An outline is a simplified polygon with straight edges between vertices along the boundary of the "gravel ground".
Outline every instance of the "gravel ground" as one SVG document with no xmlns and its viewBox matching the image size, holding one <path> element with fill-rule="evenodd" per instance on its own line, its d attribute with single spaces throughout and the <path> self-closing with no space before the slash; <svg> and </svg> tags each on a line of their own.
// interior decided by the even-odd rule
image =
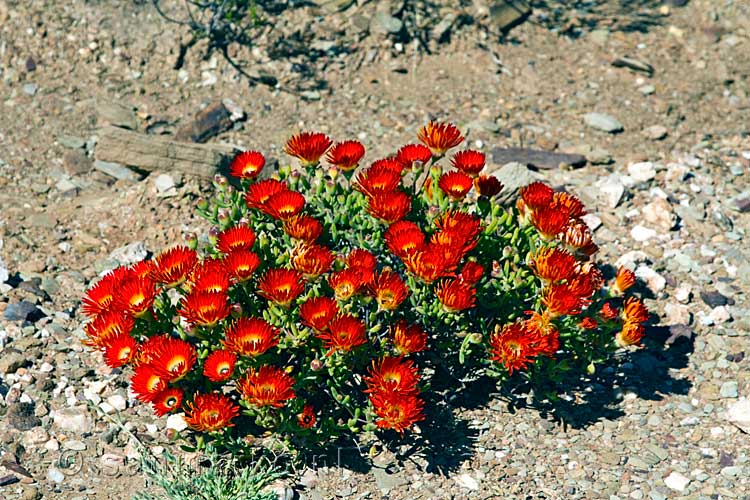
<svg viewBox="0 0 750 500">
<path fill-rule="evenodd" d="M 129 398 L 123 378 L 82 347 L 79 298 L 91 280 L 115 264 L 159 250 L 188 232 L 207 229 L 191 212 L 196 197 L 207 190 L 207 182 L 173 172 L 156 172 L 140 180 L 117 179 L 96 168 L 93 159 L 99 123 L 117 121 L 139 131 L 170 135 L 210 103 L 230 97 L 247 115 L 212 141 L 257 148 L 276 158 L 285 139 L 296 130 L 314 128 L 341 138 L 356 137 L 368 146 L 368 159 L 392 152 L 430 118 L 452 119 L 467 132 L 467 143 L 490 154 L 495 147 L 521 146 L 584 154 L 590 161 L 584 168 L 533 172 L 519 165 L 491 165 L 506 180 L 540 178 L 580 195 L 588 205 L 602 261 L 634 264 L 655 317 L 647 348 L 628 356 L 622 365 L 604 368 L 599 378 L 558 421 L 540 411 L 490 398 L 486 405 L 448 404 L 456 425 L 445 431 L 445 446 L 400 457 L 382 452 L 371 469 L 357 468 L 356 451 L 342 450 L 342 460 L 319 461 L 290 486 L 299 498 L 410 499 L 560 498 L 581 499 L 750 498 L 750 302 L 750 234 L 750 5 L 744 1 L 693 0 L 681 8 L 653 3 L 659 22 L 643 31 L 620 31 L 617 24 L 602 22 L 592 28 L 572 18 L 574 37 L 560 36 L 539 12 L 499 41 L 490 18 L 476 24 L 451 25 L 447 36 L 422 46 L 376 29 L 360 29 L 355 19 L 374 15 L 375 3 L 361 2 L 333 15 L 310 7 L 292 11 L 250 48 L 235 55 L 276 76 L 285 90 L 249 85 L 219 56 L 204 58 L 200 44 L 189 50 L 179 70 L 174 68 L 185 32 L 162 21 L 149 6 L 125 2 L 0 1 L 0 209 L 0 499 L 124 499 L 145 484 L 133 461 L 135 447 L 110 419 L 118 415 L 142 441 L 160 452 L 166 422 Z M 320 49 L 316 58 L 293 55 L 271 60 L 272 48 L 301 30 L 313 37 L 307 44 L 331 41 L 347 50 Z M 651 64 L 654 73 L 611 65 L 621 57 Z M 730 418 L 745 418 L 744 432 Z M 453 12 L 448 1 L 440 19 Z M 302 63 L 315 77 L 299 72 Z"/>
</svg>

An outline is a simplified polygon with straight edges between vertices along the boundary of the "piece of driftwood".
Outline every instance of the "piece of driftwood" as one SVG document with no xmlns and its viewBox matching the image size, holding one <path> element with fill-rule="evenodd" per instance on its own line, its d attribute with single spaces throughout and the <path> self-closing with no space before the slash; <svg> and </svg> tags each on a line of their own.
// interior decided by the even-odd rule
<svg viewBox="0 0 750 500">
<path fill-rule="evenodd" d="M 513 162 L 520 163 L 538 169 L 554 169 L 559 168 L 561 164 L 577 167 L 585 165 L 587 160 L 583 155 L 575 154 L 557 153 L 541 150 L 521 148 L 494 148 L 492 151 L 492 162 L 498 165 L 502 165 Z"/>
<path fill-rule="evenodd" d="M 160 136 L 153 136 L 109 126 L 98 130 L 98 141 L 95 152 L 95 159 L 107 162 L 113 162 L 147 171 L 171 172 L 176 171 L 189 175 L 211 177 L 218 173 L 226 173 L 226 166 L 238 149 L 232 145 L 214 144 L 200 144 L 174 141 Z"/>
</svg>

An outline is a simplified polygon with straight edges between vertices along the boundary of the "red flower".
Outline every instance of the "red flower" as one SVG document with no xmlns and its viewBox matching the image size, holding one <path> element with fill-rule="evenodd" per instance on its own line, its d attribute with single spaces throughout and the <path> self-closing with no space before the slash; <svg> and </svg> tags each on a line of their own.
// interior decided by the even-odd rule
<svg viewBox="0 0 750 500">
<path fill-rule="evenodd" d="M 534 311 L 524 311 L 531 316 L 523 322 L 524 326 L 529 333 L 532 333 L 542 337 L 549 335 L 557 330 L 550 320 L 551 319 L 549 315 L 546 311 L 544 313 L 540 314 Z"/>
<path fill-rule="evenodd" d="M 82 300 L 83 304 L 82 309 L 85 314 L 90 317 L 94 317 L 103 312 L 108 310 L 113 303 L 115 292 L 119 287 L 122 281 L 132 276 L 130 269 L 123 267 L 119 267 L 105 274 L 94 286 L 91 286 Z"/>
<path fill-rule="evenodd" d="M 318 332 L 321 332 L 327 329 L 330 322 L 339 312 L 336 301 L 328 297 L 315 297 L 309 299 L 300 306 L 300 315 L 301 321 L 304 325 L 309 327 Z"/>
<path fill-rule="evenodd" d="M 136 354 L 137 344 L 136 340 L 128 334 L 123 333 L 107 339 L 103 342 L 104 358 L 106 364 L 112 368 L 117 368 L 129 363 L 133 360 Z"/>
<path fill-rule="evenodd" d="M 427 343 L 427 335 L 420 326 L 413 324 L 408 326 L 405 321 L 401 320 L 393 325 L 390 330 L 390 335 L 394 349 L 399 356 L 406 356 L 413 353 L 425 351 Z"/>
<path fill-rule="evenodd" d="M 87 338 L 82 343 L 87 346 L 103 348 L 110 340 L 124 335 L 129 336 L 133 329 L 134 325 L 134 320 L 131 316 L 119 311 L 114 310 L 101 312 L 96 318 L 85 326 L 85 331 Z"/>
<path fill-rule="evenodd" d="M 138 400 L 149 403 L 155 400 L 157 395 L 167 387 L 167 380 L 161 377 L 153 366 L 149 364 L 144 364 L 136 367 L 131 382 L 131 389 Z"/>
<path fill-rule="evenodd" d="M 347 257 L 346 262 L 347 267 L 359 267 L 363 268 L 369 272 L 374 273 L 377 264 L 376 257 L 370 252 L 361 248 L 356 248 L 351 251 Z"/>
<path fill-rule="evenodd" d="M 137 354 L 134 363 L 136 366 L 147 365 L 151 365 L 158 356 L 161 351 L 162 347 L 170 337 L 164 333 L 163 335 L 157 335 L 149 337 L 139 345 Z"/>
<path fill-rule="evenodd" d="M 335 259 L 333 252 L 327 248 L 320 245 L 310 244 L 301 244 L 292 252 L 291 263 L 292 267 L 303 274 L 308 279 L 313 279 L 330 270 Z"/>
<path fill-rule="evenodd" d="M 335 144 L 328 152 L 326 158 L 329 163 L 344 171 L 354 170 L 365 153 L 365 147 L 359 142 L 354 140 L 350 140 Z"/>
<path fill-rule="evenodd" d="M 184 340 L 168 337 L 159 346 L 158 351 L 154 355 L 151 364 L 158 375 L 162 378 L 168 381 L 173 381 L 178 380 L 185 376 L 192 368 L 196 362 L 196 349 L 189 343 Z"/>
<path fill-rule="evenodd" d="M 299 426 L 304 429 L 309 429 L 315 426 L 316 422 L 316 418 L 313 407 L 309 405 L 304 405 L 303 412 L 297 415 L 297 421 Z"/>
<path fill-rule="evenodd" d="M 573 255 L 557 247 L 542 247 L 533 256 L 531 262 L 531 267 L 535 275 L 539 278 L 546 284 L 556 283 L 571 278 L 576 272 L 577 261 Z"/>
<path fill-rule="evenodd" d="M 241 250 L 251 250 L 256 240 L 256 236 L 253 230 L 248 226 L 243 224 L 232 227 L 221 232 L 217 236 L 216 248 L 224 254 L 228 254 L 234 251 Z"/>
<path fill-rule="evenodd" d="M 402 259 L 415 252 L 423 249 L 425 244 L 425 236 L 415 223 L 407 221 L 398 221 L 389 226 L 384 235 L 384 238 L 390 251 Z"/>
<path fill-rule="evenodd" d="M 430 283 L 442 276 L 449 274 L 448 268 L 449 264 L 446 260 L 445 255 L 437 251 L 434 246 L 429 246 L 423 250 L 416 251 L 406 256 L 404 263 L 409 272 L 426 283 Z"/>
<path fill-rule="evenodd" d="M 177 246 L 162 252 L 154 260 L 153 268 L 151 272 L 151 279 L 158 283 L 162 283 L 169 287 L 173 287 L 182 283 L 187 277 L 198 261 L 197 254 L 195 250 L 182 246 Z"/>
<path fill-rule="evenodd" d="M 460 279 L 466 283 L 470 285 L 474 285 L 481 279 L 484 273 L 484 267 L 477 262 L 473 261 L 467 261 L 464 265 L 460 273 Z"/>
<path fill-rule="evenodd" d="M 157 291 L 153 282 L 147 278 L 130 277 L 121 283 L 115 292 L 114 307 L 137 317 L 141 317 L 149 311 L 156 297 Z"/>
<path fill-rule="evenodd" d="M 216 350 L 207 356 L 204 362 L 203 375 L 213 382 L 221 382 L 229 379 L 233 374 L 237 359 L 237 355 L 233 352 L 225 350 Z"/>
<path fill-rule="evenodd" d="M 389 157 L 374 161 L 370 166 L 370 168 L 377 169 L 389 169 L 396 173 L 400 176 L 404 168 L 404 164 L 397 159 L 393 157 Z"/>
<path fill-rule="evenodd" d="M 409 296 L 409 290 L 407 286 L 397 273 L 390 270 L 384 270 L 375 278 L 373 290 L 380 309 L 385 310 L 394 310 Z"/>
<path fill-rule="evenodd" d="M 258 293 L 269 300 L 283 306 L 287 306 L 301 294 L 304 290 L 304 283 L 301 272 L 294 270 L 281 268 L 281 269 L 269 269 L 258 282 Z"/>
<path fill-rule="evenodd" d="M 641 300 L 635 297 L 629 297 L 625 299 L 623 307 L 622 316 L 625 322 L 638 323 L 645 323 L 649 318 L 649 314 L 648 310 Z"/>
<path fill-rule="evenodd" d="M 245 199 L 246 205 L 250 208 L 261 209 L 266 202 L 274 195 L 289 190 L 285 182 L 273 179 L 267 179 L 251 184 L 249 187 L 245 195 Z"/>
<path fill-rule="evenodd" d="M 535 357 L 540 354 L 538 343 L 539 341 L 539 336 L 530 332 L 521 321 L 505 325 L 500 331 L 498 324 L 495 331 L 490 338 L 490 351 L 492 355 L 491 359 L 500 363 L 507 369 L 510 375 L 515 371 L 526 369 L 533 362 Z"/>
<path fill-rule="evenodd" d="M 323 133 L 303 132 L 291 137 L 285 146 L 284 151 L 291 156 L 297 157 L 304 166 L 312 166 L 317 164 L 320 158 L 329 148 L 332 144 L 332 140 Z"/>
<path fill-rule="evenodd" d="M 441 231 L 459 236 L 460 241 L 467 247 L 472 245 L 472 242 L 481 231 L 481 221 L 478 216 L 457 210 L 448 210 L 441 215 L 435 222 L 436 225 Z"/>
<path fill-rule="evenodd" d="M 233 159 L 229 166 L 230 174 L 234 177 L 244 179 L 255 179 L 261 172 L 265 165 L 265 158 L 260 152 L 254 151 L 245 151 L 237 154 Z"/>
<path fill-rule="evenodd" d="M 348 352 L 360 345 L 367 343 L 366 330 L 365 325 L 357 318 L 350 314 L 344 314 L 338 316 L 329 323 L 329 328 L 327 332 L 318 333 L 318 337 L 323 341 L 324 347 L 331 350 L 328 354 L 329 355 L 334 351 Z"/>
<path fill-rule="evenodd" d="M 607 302 L 601 307 L 600 313 L 602 317 L 608 320 L 613 320 L 619 316 L 619 312 L 612 302 Z"/>
<path fill-rule="evenodd" d="M 575 196 L 565 192 L 555 192 L 552 199 L 551 206 L 565 212 L 569 218 L 579 218 L 586 214 L 584 204 Z"/>
<path fill-rule="evenodd" d="M 589 317 L 585 317 L 581 319 L 582 320 L 578 323 L 578 327 L 579 327 L 586 330 L 591 330 L 597 328 L 598 324 L 596 320 L 593 318 Z"/>
<path fill-rule="evenodd" d="M 149 278 L 154 267 L 154 262 L 150 260 L 142 260 L 128 267 L 128 270 L 132 276 L 135 276 L 141 278 Z"/>
<path fill-rule="evenodd" d="M 210 433 L 220 431 L 228 427 L 234 426 L 232 420 L 239 415 L 240 408 L 228 397 L 222 394 L 214 393 L 208 394 L 196 394 L 191 402 L 187 402 L 184 420 L 190 428 L 197 431 Z"/>
<path fill-rule="evenodd" d="M 254 357 L 259 356 L 278 344 L 279 331 L 266 321 L 259 318 L 243 318 L 236 319 L 225 332 L 225 338 L 222 343 L 225 349 L 240 355 Z"/>
<path fill-rule="evenodd" d="M 184 392 L 178 388 L 167 388 L 156 395 L 152 403 L 155 414 L 160 417 L 179 409 L 182 405 L 184 397 Z"/>
<path fill-rule="evenodd" d="M 389 193 L 395 191 L 398 187 L 401 181 L 401 173 L 387 166 L 381 164 L 371 166 L 364 170 L 358 173 L 353 187 L 369 197 L 384 193 Z"/>
<path fill-rule="evenodd" d="M 495 176 L 485 176 L 481 175 L 476 177 L 475 177 L 473 181 L 475 189 L 479 195 L 490 198 L 501 192 L 504 186 Z"/>
<path fill-rule="evenodd" d="M 440 282 L 437 286 L 435 292 L 444 309 L 449 312 L 458 312 L 475 306 L 476 302 L 476 290 L 470 285 L 461 280 L 453 279 L 448 279 Z"/>
<path fill-rule="evenodd" d="M 223 262 L 226 272 L 238 281 L 243 282 L 251 278 L 260 265 L 261 261 L 257 254 L 250 251 L 238 250 L 231 253 L 224 258 Z"/>
<path fill-rule="evenodd" d="M 409 169 L 420 167 L 428 162 L 432 158 L 432 154 L 429 148 L 421 144 L 409 144 L 400 148 L 396 156 L 396 160 L 403 164 L 405 168 L 409 168 Z"/>
<path fill-rule="evenodd" d="M 363 273 L 364 269 L 359 267 L 351 267 L 340 271 L 335 272 L 328 276 L 328 283 L 335 295 L 337 299 L 344 301 L 350 298 L 358 292 L 365 282 Z"/>
<path fill-rule="evenodd" d="M 612 288 L 612 292 L 616 295 L 621 295 L 635 284 L 636 280 L 636 276 L 634 272 L 628 269 L 623 266 L 620 266 L 617 271 L 615 282 Z"/>
<path fill-rule="evenodd" d="M 291 238 L 307 242 L 313 242 L 322 234 L 323 230 L 322 224 L 311 216 L 303 215 L 298 215 L 289 219 L 284 222 L 284 230 Z"/>
<path fill-rule="evenodd" d="M 230 305 L 228 303 L 228 295 L 224 292 L 192 292 L 181 300 L 180 304 L 182 308 L 177 312 L 190 323 L 196 325 L 211 327 L 228 316 L 231 311 Z"/>
<path fill-rule="evenodd" d="M 431 121 L 418 131 L 418 139 L 429 148 L 434 156 L 442 156 L 447 150 L 459 145 L 464 139 L 459 130 L 455 125 L 448 123 L 439 123 Z"/>
<path fill-rule="evenodd" d="M 378 418 L 376 424 L 379 428 L 386 429 L 392 429 L 402 434 L 417 422 L 421 421 L 425 418 L 423 413 L 424 405 L 423 401 L 417 396 L 412 394 L 406 395 L 387 393 L 377 393 L 370 398 L 374 411 Z"/>
<path fill-rule="evenodd" d="M 586 255 L 592 255 L 598 251 L 597 245 L 593 242 L 593 238 L 590 229 L 586 223 L 580 220 L 569 220 L 569 221 L 561 238 L 563 243 L 573 251 L 577 250 Z"/>
<path fill-rule="evenodd" d="M 458 200 L 463 199 L 472 187 L 472 178 L 460 171 L 452 171 L 454 172 L 445 173 L 441 176 L 438 182 L 438 187 L 446 194 L 452 198 Z"/>
<path fill-rule="evenodd" d="M 549 240 L 556 238 L 558 234 L 564 231 L 569 221 L 567 214 L 563 211 L 550 207 L 546 207 L 533 212 L 531 218 L 531 222 L 543 238 Z"/>
<path fill-rule="evenodd" d="M 190 289 L 192 293 L 205 292 L 226 292 L 230 286 L 229 275 L 225 267 L 225 262 L 217 259 L 205 259 L 202 263 L 195 267 L 190 279 L 192 286 Z"/>
<path fill-rule="evenodd" d="M 269 366 L 263 366 L 256 370 L 253 368 L 249 369 L 245 376 L 238 382 L 237 388 L 245 400 L 257 407 L 265 407 L 269 406 L 277 408 L 283 407 L 287 401 L 295 398 L 295 392 L 293 388 L 295 381 L 290 375 L 280 368 Z"/>
<path fill-rule="evenodd" d="M 591 303 L 590 299 L 581 296 L 573 291 L 567 284 L 557 284 L 545 288 L 543 296 L 543 304 L 546 306 L 549 316 L 553 318 L 563 315 L 576 315 L 581 313 L 582 309 Z"/>
<path fill-rule="evenodd" d="M 541 209 L 548 207 L 552 203 L 554 192 L 550 186 L 538 181 L 521 188 L 520 189 L 520 196 L 526 206 L 533 210 Z"/>
<path fill-rule="evenodd" d="M 394 192 L 378 193 L 369 199 L 368 207 L 368 211 L 372 216 L 389 223 L 393 223 L 405 217 L 411 209 L 411 199 L 407 194 L 401 191 L 392 191 Z"/>
<path fill-rule="evenodd" d="M 618 346 L 623 347 L 634 345 L 640 345 L 643 337 L 645 336 L 645 326 L 641 323 L 626 321 L 623 325 L 621 331 L 618 332 L 615 337 L 615 341 Z"/>
<path fill-rule="evenodd" d="M 419 381 L 419 377 L 416 366 L 412 360 L 406 360 L 400 357 L 387 357 L 380 359 L 377 363 L 373 361 L 372 366 L 369 371 L 369 376 L 363 377 L 368 387 L 365 392 L 372 393 L 387 393 L 410 394 L 417 393 L 417 385 Z"/>
<path fill-rule="evenodd" d="M 264 204 L 261 208 L 262 211 L 268 214 L 272 217 L 279 220 L 287 220 L 299 214 L 304 207 L 305 203 L 305 199 L 303 195 L 296 191 L 285 190 L 272 195 Z"/>
<path fill-rule="evenodd" d="M 480 171 L 484 168 L 486 160 L 484 154 L 480 152 L 472 150 L 464 150 L 453 155 L 452 164 L 455 168 L 469 176 L 474 177 L 478 175 Z"/>
</svg>

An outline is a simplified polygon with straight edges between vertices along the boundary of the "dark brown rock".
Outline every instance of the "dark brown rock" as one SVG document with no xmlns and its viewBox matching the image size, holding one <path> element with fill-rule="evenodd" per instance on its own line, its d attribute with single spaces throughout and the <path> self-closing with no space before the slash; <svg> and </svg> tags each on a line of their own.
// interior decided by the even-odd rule
<svg viewBox="0 0 750 500">
<path fill-rule="evenodd" d="M 228 129 L 232 126 L 231 114 L 222 102 L 216 102 L 196 114 L 195 118 L 177 131 L 176 138 L 178 140 L 202 143 Z"/>
</svg>

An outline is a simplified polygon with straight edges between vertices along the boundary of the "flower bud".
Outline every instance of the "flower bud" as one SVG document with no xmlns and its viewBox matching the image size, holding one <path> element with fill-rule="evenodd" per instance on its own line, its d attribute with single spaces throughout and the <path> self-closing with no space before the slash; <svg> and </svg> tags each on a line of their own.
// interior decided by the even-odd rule
<svg viewBox="0 0 750 500">
<path fill-rule="evenodd" d="M 179 435 L 179 434 L 176 430 L 171 428 L 167 428 L 166 430 L 165 428 L 164 434 L 166 438 L 170 442 L 175 440 Z"/>
<path fill-rule="evenodd" d="M 249 219 L 246 217 L 241 217 L 238 222 L 239 225 L 250 225 L 250 219 Z"/>
<path fill-rule="evenodd" d="M 183 328 L 184 333 L 188 336 L 192 337 L 195 336 L 196 328 L 194 325 L 190 324 L 186 324 Z"/>
<path fill-rule="evenodd" d="M 198 239 L 196 234 L 191 232 L 186 234 L 185 233 L 184 238 L 186 243 L 189 248 L 193 250 L 197 249 L 198 243 Z"/>
<path fill-rule="evenodd" d="M 230 222 L 230 213 L 228 209 L 224 208 L 220 208 L 217 214 L 217 220 L 221 227 L 226 228 Z"/>
<path fill-rule="evenodd" d="M 227 196 L 230 196 L 234 194 L 235 190 L 234 186 L 228 184 L 225 189 L 225 192 Z"/>
<path fill-rule="evenodd" d="M 220 174 L 216 174 L 214 177 L 214 185 L 221 191 L 225 190 L 224 189 L 228 184 L 227 178 Z"/>
<path fill-rule="evenodd" d="M 319 359 L 315 358 L 310 363 L 310 369 L 316 372 L 321 370 L 324 366 L 324 362 Z"/>
<path fill-rule="evenodd" d="M 241 316 L 243 311 L 242 305 L 239 303 L 232 303 L 230 307 L 230 313 L 232 317 L 237 318 Z"/>
<path fill-rule="evenodd" d="M 214 226 L 209 229 L 208 233 L 208 237 L 209 241 L 212 245 L 216 245 L 218 238 L 218 234 L 220 233 L 220 229 L 219 228 Z"/>
<path fill-rule="evenodd" d="M 196 204 L 198 209 L 205 210 L 208 208 L 209 204 L 207 200 L 203 197 L 201 196 L 197 198 Z"/>
</svg>

